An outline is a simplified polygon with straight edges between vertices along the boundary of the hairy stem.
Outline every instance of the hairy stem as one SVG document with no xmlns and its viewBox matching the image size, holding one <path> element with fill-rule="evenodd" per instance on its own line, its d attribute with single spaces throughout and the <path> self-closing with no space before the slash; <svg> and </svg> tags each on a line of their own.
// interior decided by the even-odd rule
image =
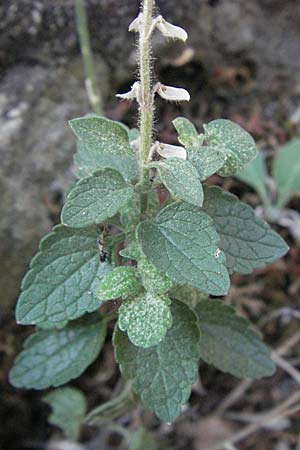
<svg viewBox="0 0 300 450">
<path fill-rule="evenodd" d="M 142 20 L 139 39 L 139 63 L 140 85 L 141 89 L 140 96 L 140 137 L 141 141 L 140 148 L 140 156 L 141 178 L 142 183 L 145 184 L 145 175 L 143 167 L 147 160 L 152 141 L 153 113 L 153 100 L 151 80 L 151 41 L 150 30 L 152 22 L 154 0 L 142 0 Z"/>
<path fill-rule="evenodd" d="M 95 74 L 93 56 L 91 48 L 88 26 L 86 10 L 84 0 L 75 0 L 75 7 L 77 27 L 80 45 L 83 61 L 85 73 L 85 84 L 90 104 L 93 110 L 96 114 L 103 115 L 103 109 L 101 99 L 97 86 Z"/>
</svg>

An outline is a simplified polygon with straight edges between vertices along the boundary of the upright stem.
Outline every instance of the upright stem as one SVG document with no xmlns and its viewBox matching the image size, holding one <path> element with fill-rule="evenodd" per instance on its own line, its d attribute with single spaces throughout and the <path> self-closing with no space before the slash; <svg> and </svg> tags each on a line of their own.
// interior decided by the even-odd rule
<svg viewBox="0 0 300 450">
<path fill-rule="evenodd" d="M 144 185 L 145 182 L 145 175 L 143 167 L 147 160 L 152 141 L 153 111 L 153 100 L 151 78 L 151 37 L 149 32 L 152 22 L 154 0 L 142 0 L 142 20 L 139 39 L 139 62 L 140 84 L 141 91 L 140 94 L 140 137 L 141 141 L 140 156 L 141 181 Z"/>
<path fill-rule="evenodd" d="M 90 104 L 93 110 L 97 114 L 102 115 L 103 113 L 101 98 L 97 90 L 97 86 L 95 74 L 93 56 L 91 48 L 88 26 L 86 10 L 84 0 L 75 0 L 75 9 L 76 15 L 77 27 L 79 38 L 85 73 L 85 84 Z"/>
</svg>

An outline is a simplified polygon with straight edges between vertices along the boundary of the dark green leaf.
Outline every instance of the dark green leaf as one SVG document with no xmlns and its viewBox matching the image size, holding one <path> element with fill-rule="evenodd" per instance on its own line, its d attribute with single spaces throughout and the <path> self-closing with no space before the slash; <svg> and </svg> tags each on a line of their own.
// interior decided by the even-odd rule
<svg viewBox="0 0 300 450">
<path fill-rule="evenodd" d="M 31 263 L 31 269 L 25 277 L 22 284 L 22 291 L 17 306 L 16 315 L 18 323 L 25 324 L 41 324 L 48 328 L 59 326 L 62 322 L 78 318 L 86 312 L 93 312 L 102 304 L 94 293 L 103 277 L 111 270 L 111 266 L 105 262 L 101 264 L 97 242 L 99 233 L 95 227 L 80 230 L 72 229 L 59 225 L 53 229 L 52 233 L 45 237 L 40 244 L 40 251 L 33 259 Z"/>
<path fill-rule="evenodd" d="M 251 135 L 238 125 L 229 120 L 221 119 L 210 121 L 205 127 L 204 125 L 205 133 L 205 140 L 209 146 L 221 148 L 226 153 L 227 159 L 225 164 L 219 173 L 224 176 L 232 175 L 238 171 L 241 171 L 246 164 L 255 158 L 257 151 L 255 142 Z"/>
<path fill-rule="evenodd" d="M 208 363 L 225 372 L 229 372 L 235 376 L 240 377 L 260 378 L 266 376 L 271 376 L 275 370 L 275 366 L 271 358 L 269 351 L 256 333 L 249 329 L 249 322 L 245 319 L 235 314 L 234 309 L 218 300 L 204 300 L 199 302 L 195 309 L 197 314 L 200 331 L 200 348 L 201 358 Z"/>
<path fill-rule="evenodd" d="M 66 202 L 62 210 L 62 221 L 65 225 L 76 228 L 80 228 L 95 224 L 102 222 L 116 214 L 130 199 L 134 193 L 133 188 L 125 182 L 121 174 L 114 170 L 110 169 L 96 171 L 92 176 L 84 178 L 77 183 L 74 189 L 68 194 Z"/>
<path fill-rule="evenodd" d="M 218 171 L 224 164 L 226 159 L 226 155 L 223 150 L 216 147 L 204 146 L 200 146 L 187 149 L 188 155 L 188 160 L 197 170 L 201 180 L 204 180 Z"/>
<path fill-rule="evenodd" d="M 173 281 L 181 285 L 188 284 L 212 295 L 225 295 L 230 287 L 230 282 L 227 270 L 224 264 L 224 256 L 217 246 L 220 238 L 215 230 L 212 219 L 205 213 L 198 208 L 186 203 L 173 203 L 162 210 L 154 220 L 141 222 L 137 230 L 138 236 L 144 253 L 156 268 L 167 275 Z"/>
<path fill-rule="evenodd" d="M 153 167 L 157 169 L 160 178 L 164 185 L 170 192 L 173 195 L 178 199 L 184 200 L 186 202 L 196 206 L 202 206 L 203 200 L 203 191 L 200 179 L 197 171 L 190 162 L 179 158 L 169 158 L 167 159 L 150 163 L 148 167 Z"/>
<path fill-rule="evenodd" d="M 197 377 L 199 354 L 199 332 L 193 312 L 181 302 L 173 301 L 171 308 L 173 319 L 173 324 L 163 341 L 155 347 L 145 349 L 134 346 L 128 339 L 126 333 L 122 332 L 116 327 L 114 337 L 115 354 L 123 375 L 127 379 L 131 380 L 133 389 L 140 397 L 145 406 L 155 412 L 158 417 L 165 421 L 173 421 L 180 412 L 181 406 L 189 399 L 191 387 Z"/>
<path fill-rule="evenodd" d="M 129 140 L 129 135 L 126 127 L 119 123 L 105 118 L 92 116 L 74 119 L 70 121 L 70 125 L 75 134 L 80 139 L 79 143 L 78 150 L 74 158 L 77 172 L 79 177 L 91 175 L 97 169 L 111 168 L 120 172 L 126 180 L 135 180 L 138 176 L 136 154 L 130 145 Z"/>
<path fill-rule="evenodd" d="M 72 324 L 62 330 L 40 331 L 30 336 L 25 342 L 24 349 L 16 359 L 15 364 L 10 373 L 10 381 L 13 386 L 18 387 L 41 389 L 47 388 L 51 386 L 56 387 L 64 384 L 71 380 L 80 376 L 84 371 L 97 357 L 103 345 L 106 334 L 106 322 L 97 321 L 99 322 L 88 324 Z"/>
<path fill-rule="evenodd" d="M 232 194 L 223 192 L 219 187 L 205 187 L 205 200 L 202 208 L 213 218 L 215 226 L 221 238 L 220 247 L 224 252 L 226 256 L 226 264 L 230 272 L 236 271 L 242 274 L 247 274 L 252 272 L 256 268 L 261 268 L 268 264 L 273 262 L 284 255 L 288 249 L 287 245 L 279 235 L 270 228 L 268 224 L 257 217 L 253 209 L 249 206 L 241 202 Z"/>
</svg>

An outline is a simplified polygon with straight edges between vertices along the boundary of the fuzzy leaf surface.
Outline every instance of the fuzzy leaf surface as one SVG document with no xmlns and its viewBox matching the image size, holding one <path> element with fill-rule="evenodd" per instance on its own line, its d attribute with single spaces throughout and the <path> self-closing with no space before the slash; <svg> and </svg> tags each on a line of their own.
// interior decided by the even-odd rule
<svg viewBox="0 0 300 450">
<path fill-rule="evenodd" d="M 173 119 L 173 124 L 178 134 L 178 139 L 181 144 L 188 148 L 193 147 L 198 147 L 202 143 L 200 138 L 199 137 L 196 129 L 192 122 L 187 119 L 183 117 L 179 117 L 174 120 Z"/>
<path fill-rule="evenodd" d="M 279 207 L 284 206 L 293 195 L 300 192 L 300 139 L 294 139 L 286 145 L 281 148 L 273 162 L 272 173 L 278 189 L 278 203 Z"/>
<path fill-rule="evenodd" d="M 249 322 L 236 314 L 233 308 L 225 304 L 222 301 L 209 299 L 200 301 L 197 305 L 195 309 L 198 318 L 198 322 L 200 330 L 200 347 L 201 359 L 221 370 L 241 378 L 247 377 L 252 378 L 259 378 L 272 375 L 275 371 L 275 367 L 268 349 L 257 334 L 249 328 Z"/>
<path fill-rule="evenodd" d="M 245 166 L 243 171 L 239 172 L 235 175 L 238 179 L 252 187 L 261 197 L 263 201 L 268 201 L 268 195 L 266 186 L 265 182 L 267 175 L 267 173 L 263 154 L 259 153 L 256 158 Z"/>
<path fill-rule="evenodd" d="M 150 163 L 149 166 L 157 169 L 160 178 L 164 185 L 170 192 L 173 195 L 178 199 L 184 200 L 186 202 L 196 206 L 202 206 L 203 200 L 203 191 L 200 178 L 194 166 L 188 161 L 178 158 L 169 158 L 167 159 Z"/>
<path fill-rule="evenodd" d="M 114 299 L 121 298 L 126 298 L 130 296 L 134 296 L 138 294 L 141 290 L 141 283 L 139 279 L 138 272 L 134 267 L 121 266 L 116 268 L 112 271 L 106 275 L 106 276 L 102 281 L 97 291 L 97 296 L 101 301 Z"/>
<path fill-rule="evenodd" d="M 224 176 L 232 175 L 238 171 L 241 171 L 246 164 L 256 157 L 257 151 L 255 142 L 251 135 L 237 124 L 225 119 L 218 119 L 210 122 L 204 126 L 205 132 L 205 140 L 209 146 L 215 146 L 224 150 L 227 156 L 227 160 L 220 173 Z"/>
<path fill-rule="evenodd" d="M 137 166 L 136 155 L 129 142 L 130 137 L 126 127 L 119 123 L 102 117 L 91 116 L 71 120 L 69 123 L 75 135 L 79 138 L 79 144 L 77 148 L 77 152 L 74 157 L 77 175 L 81 177 L 90 175 L 97 169 L 111 168 L 120 172 L 126 180 L 135 180 L 138 176 L 138 170 Z"/>
<path fill-rule="evenodd" d="M 43 401 L 47 403 L 52 408 L 52 412 L 47 419 L 49 423 L 62 429 L 66 438 L 75 441 L 79 439 L 81 425 L 85 416 L 87 408 L 86 400 L 83 394 L 79 389 L 71 387 L 65 387 L 54 390 L 43 397 Z"/>
<path fill-rule="evenodd" d="M 201 180 L 204 180 L 218 171 L 224 165 L 225 161 L 226 155 L 222 149 L 216 147 L 206 146 L 201 146 L 197 147 L 192 147 L 187 149 L 188 155 L 188 160 L 196 169 L 198 173 Z"/>
<path fill-rule="evenodd" d="M 256 216 L 254 211 L 250 206 L 240 202 L 238 198 L 232 194 L 223 192 L 219 187 L 205 187 L 205 200 L 202 208 L 213 218 L 215 226 L 221 238 L 220 247 L 224 252 L 226 256 L 226 264 L 230 272 L 237 272 L 243 274 L 251 273 L 254 269 L 263 267 L 268 264 L 273 262 L 281 257 L 288 251 L 288 247 L 280 235 L 273 231 L 267 223 Z"/>
<path fill-rule="evenodd" d="M 56 387 L 64 384 L 71 380 L 80 376 L 84 371 L 97 357 L 103 345 L 106 335 L 106 324 L 103 320 L 98 322 L 89 324 L 72 324 L 62 330 L 39 331 L 27 338 L 24 344 L 24 349 L 18 356 L 10 373 L 10 381 L 13 386 L 26 388 L 43 389 L 47 388 L 51 386 Z"/>
<path fill-rule="evenodd" d="M 197 377 L 199 355 L 199 332 L 194 313 L 184 304 L 173 300 L 171 307 L 173 323 L 164 340 L 156 346 L 148 349 L 137 347 L 132 344 L 125 333 L 116 328 L 114 335 L 115 354 L 123 376 L 132 382 L 132 388 L 141 399 L 144 405 L 155 413 L 161 419 L 168 422 L 174 420 L 180 412 L 181 407 L 189 398 L 192 385 Z"/>
<path fill-rule="evenodd" d="M 172 317 L 169 306 L 171 302 L 167 296 L 161 296 L 151 293 L 147 293 L 134 298 L 134 299 L 123 302 L 119 309 L 119 318 L 118 323 L 119 327 L 122 331 L 126 331 L 131 342 L 138 347 L 148 348 L 158 344 L 165 336 L 172 323 Z"/>
<path fill-rule="evenodd" d="M 133 188 L 127 184 L 120 173 L 112 169 L 98 170 L 91 176 L 81 179 L 69 193 L 65 204 L 62 210 L 62 223 L 73 228 L 82 228 L 94 224 L 98 224 L 115 215 L 130 199 L 134 194 Z"/>
<path fill-rule="evenodd" d="M 228 292 L 230 284 L 229 276 L 224 261 L 225 257 L 218 247 L 220 238 L 214 227 L 213 220 L 204 212 L 193 206 L 186 203 L 173 203 L 162 210 L 155 219 L 142 222 L 137 228 L 138 237 L 145 255 L 156 268 L 167 275 L 173 281 L 181 285 L 187 284 L 212 295 L 223 295 Z"/>
<path fill-rule="evenodd" d="M 138 260 L 138 270 L 141 276 L 143 286 L 144 286 L 146 291 L 150 291 L 150 292 L 158 294 L 162 294 L 166 292 L 171 288 L 173 284 L 171 280 L 163 273 L 157 270 L 155 266 L 145 258 L 144 254 Z"/>
<path fill-rule="evenodd" d="M 48 328 L 55 327 L 62 322 L 75 319 L 87 312 L 95 311 L 101 303 L 97 297 L 95 291 L 103 277 L 111 270 L 111 266 L 106 262 L 102 263 L 100 260 L 97 240 L 99 233 L 97 229 L 93 227 L 79 230 L 73 229 L 59 225 L 54 228 L 52 232 L 41 241 L 39 253 L 31 261 L 30 269 L 23 281 L 21 287 L 22 291 L 17 304 L 16 315 L 19 324 L 41 324 Z"/>
</svg>

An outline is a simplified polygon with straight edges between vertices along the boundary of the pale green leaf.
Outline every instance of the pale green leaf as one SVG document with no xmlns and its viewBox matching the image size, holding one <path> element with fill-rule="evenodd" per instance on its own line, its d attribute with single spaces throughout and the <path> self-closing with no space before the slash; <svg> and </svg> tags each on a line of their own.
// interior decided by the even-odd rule
<svg viewBox="0 0 300 450">
<path fill-rule="evenodd" d="M 141 399 L 145 406 L 150 409 L 161 419 L 168 422 L 174 420 L 180 412 L 181 407 L 189 398 L 192 385 L 197 377 L 199 354 L 199 332 L 194 313 L 185 305 L 181 302 L 173 301 L 171 307 L 173 323 L 164 340 L 156 346 L 148 349 L 144 349 L 133 345 L 128 339 L 126 333 L 122 332 L 116 327 L 114 337 L 115 354 L 124 378 L 131 380 L 132 388 Z"/>
<path fill-rule="evenodd" d="M 268 264 L 273 262 L 281 257 L 288 251 L 288 247 L 282 238 L 274 231 L 270 227 L 267 223 L 256 216 L 254 210 L 249 206 L 239 201 L 239 199 L 232 194 L 224 192 L 219 187 L 205 187 L 205 200 L 202 208 L 213 218 L 215 226 L 221 238 L 220 247 L 224 252 L 226 256 L 226 264 L 231 273 L 234 271 L 243 274 L 251 273 L 254 269 L 263 267 Z"/>
<path fill-rule="evenodd" d="M 98 170 L 91 176 L 81 179 L 71 191 L 68 195 L 66 202 L 62 210 L 62 222 L 66 225 L 71 227 L 78 228 L 100 223 L 113 216 L 130 200 L 134 193 L 133 188 L 127 184 L 120 173 L 112 169 Z"/>
<path fill-rule="evenodd" d="M 138 176 L 138 171 L 136 158 L 136 154 L 130 145 L 129 140 L 132 136 L 128 134 L 127 128 L 121 124 L 105 118 L 92 116 L 74 119 L 69 122 L 71 127 L 75 134 L 79 139 L 79 145 L 76 153 L 74 157 L 77 175 L 81 177 L 90 175 L 97 169 L 111 168 L 120 172 L 126 180 L 135 180 Z"/>
<path fill-rule="evenodd" d="M 223 176 L 232 175 L 238 171 L 241 171 L 245 165 L 253 159 L 254 159 L 257 153 L 256 145 L 254 140 L 250 134 L 238 125 L 229 120 L 221 119 L 210 121 L 207 125 L 204 125 L 205 133 L 205 140 L 209 146 L 221 148 L 226 153 L 227 159 L 225 164 L 219 173 Z"/>
<path fill-rule="evenodd" d="M 48 418 L 48 422 L 53 425 L 59 427 L 63 431 L 66 438 L 75 441 L 79 439 L 81 425 L 85 416 L 87 408 L 86 400 L 82 392 L 78 389 L 71 387 L 55 389 L 42 398 L 52 408 L 52 412 Z"/>
<path fill-rule="evenodd" d="M 269 203 L 267 190 L 266 185 L 267 172 L 266 170 L 264 157 L 261 151 L 254 160 L 249 163 L 244 167 L 243 171 L 239 172 L 235 175 L 238 179 L 252 187 L 260 196 L 262 200 L 268 204 Z"/>
<path fill-rule="evenodd" d="M 181 144 L 188 148 L 193 147 L 197 147 L 201 144 L 201 140 L 198 135 L 197 131 L 194 125 L 188 119 L 181 117 L 179 117 L 174 120 L 173 121 L 174 126 L 178 134 L 178 139 Z"/>
<path fill-rule="evenodd" d="M 79 323 L 70 325 L 63 330 L 39 331 L 29 337 L 24 344 L 24 349 L 16 359 L 15 364 L 10 373 L 10 381 L 13 386 L 38 389 L 44 389 L 51 386 L 56 387 L 64 384 L 71 380 L 80 376 L 84 371 L 97 357 L 103 345 L 106 334 L 106 322 L 102 321 L 92 323 Z"/>
<path fill-rule="evenodd" d="M 102 263 L 100 259 L 97 241 L 100 232 L 94 227 L 78 230 L 59 225 L 54 228 L 52 233 L 45 237 L 40 244 L 40 251 L 32 260 L 30 270 L 25 277 L 22 284 L 22 292 L 19 298 L 16 311 L 17 322 L 23 324 L 40 324 L 48 328 L 59 326 L 63 322 L 75 319 L 87 312 L 95 311 L 101 303 L 95 294 L 95 291 L 103 277 L 111 270 L 111 266 L 106 262 Z"/>
<path fill-rule="evenodd" d="M 127 245 L 127 247 L 123 248 L 119 253 L 122 257 L 135 260 L 137 261 L 138 260 L 143 256 L 142 251 L 140 246 L 135 240 Z"/>
<path fill-rule="evenodd" d="M 203 191 L 200 178 L 196 170 L 190 162 L 179 158 L 170 158 L 156 162 L 152 162 L 147 166 L 152 167 L 157 169 L 160 179 L 173 196 L 196 206 L 202 206 L 203 200 Z"/>
<path fill-rule="evenodd" d="M 204 180 L 210 176 L 216 173 L 224 164 L 226 159 L 226 155 L 222 149 L 216 147 L 206 146 L 200 146 L 198 147 L 192 147 L 187 149 L 188 156 L 188 160 L 196 169 L 198 173 L 201 180 Z"/>
<path fill-rule="evenodd" d="M 187 284 L 212 295 L 223 295 L 228 292 L 230 284 L 228 273 L 224 261 L 224 255 L 218 248 L 219 236 L 214 228 L 213 221 L 207 214 L 195 207 L 186 203 L 173 203 L 162 210 L 155 219 L 142 222 L 137 229 L 138 237 L 145 255 L 156 268 L 167 275 L 173 281 L 181 285 Z"/>
<path fill-rule="evenodd" d="M 129 450 L 159 450 L 159 445 L 152 434 L 145 429 L 141 428 L 133 434 L 130 439 L 128 444 L 129 446 Z"/>
<path fill-rule="evenodd" d="M 199 302 L 195 309 L 198 319 L 200 331 L 200 347 L 201 359 L 223 371 L 238 377 L 260 378 L 266 376 L 270 376 L 275 372 L 275 367 L 268 349 L 257 334 L 252 331 L 249 327 L 249 322 L 245 319 L 235 314 L 234 309 L 218 300 L 204 300 Z"/>
<path fill-rule="evenodd" d="M 115 299 L 120 298 L 125 298 L 136 295 L 140 292 L 142 287 L 138 272 L 136 268 L 127 266 L 122 266 L 116 268 L 107 275 L 102 281 L 97 291 L 97 295 L 100 301 Z"/>
<path fill-rule="evenodd" d="M 149 291 L 154 293 L 161 294 L 167 292 L 171 288 L 173 284 L 171 280 L 163 273 L 157 270 L 155 266 L 147 260 L 147 259 L 143 254 L 138 260 L 138 270 L 141 276 L 143 286 L 144 286 L 146 291 Z"/>
<path fill-rule="evenodd" d="M 300 139 L 294 139 L 280 149 L 273 163 L 272 173 L 278 189 L 278 197 L 277 204 L 279 208 L 284 206 L 294 194 L 299 194 L 300 190 Z"/>
<path fill-rule="evenodd" d="M 126 331 L 131 342 L 138 347 L 148 348 L 158 344 L 165 336 L 172 323 L 172 318 L 169 306 L 170 305 L 170 301 L 168 297 L 164 295 L 160 296 L 156 294 L 148 292 L 133 299 L 123 302 L 119 309 L 119 316 L 118 323 L 119 327 L 122 331 Z"/>
</svg>

